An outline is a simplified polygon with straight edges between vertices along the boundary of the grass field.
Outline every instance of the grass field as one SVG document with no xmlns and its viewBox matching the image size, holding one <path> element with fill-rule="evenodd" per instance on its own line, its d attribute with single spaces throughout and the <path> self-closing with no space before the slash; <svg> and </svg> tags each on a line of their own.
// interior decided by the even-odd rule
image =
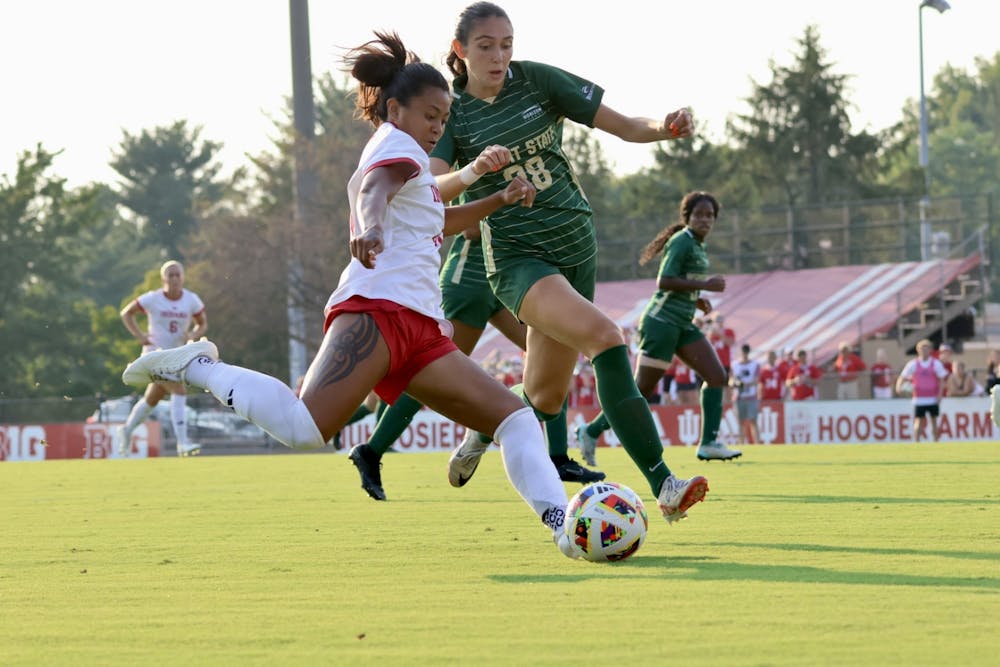
<svg viewBox="0 0 1000 667">
<path fill-rule="evenodd" d="M 622 450 L 600 450 L 600 463 L 610 479 L 633 486 L 653 509 L 647 542 L 634 558 L 619 564 L 594 564 L 562 557 L 543 528 L 506 482 L 498 454 L 491 452 L 470 484 L 459 491 L 446 485 L 446 454 L 386 456 L 383 476 L 390 501 L 377 504 L 362 493 L 353 467 L 344 455 L 262 456 L 0 464 L 0 664 L 235 664 L 521 665 L 607 663 L 618 665 L 997 665 L 1000 653 L 1000 443 L 953 444 L 748 447 L 742 464 L 698 464 L 691 449 L 670 449 L 667 460 L 680 475 L 706 473 L 712 491 L 687 520 L 670 527 L 660 519 L 648 490 Z"/>
</svg>

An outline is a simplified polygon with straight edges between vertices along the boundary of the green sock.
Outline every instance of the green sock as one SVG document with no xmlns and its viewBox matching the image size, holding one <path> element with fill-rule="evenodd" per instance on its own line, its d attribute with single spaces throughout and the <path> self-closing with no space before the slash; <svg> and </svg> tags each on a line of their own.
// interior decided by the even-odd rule
<svg viewBox="0 0 1000 667">
<path fill-rule="evenodd" d="M 568 398 L 564 401 L 560 413 L 555 417 L 544 422 L 544 429 L 550 457 L 555 460 L 556 459 L 563 461 L 568 459 L 568 430 L 566 417 L 568 405 Z"/>
<path fill-rule="evenodd" d="M 363 404 L 351 415 L 346 424 L 351 424 L 356 422 L 364 418 L 373 412 Z"/>
<path fill-rule="evenodd" d="M 368 443 L 371 450 L 379 456 L 385 453 L 402 434 L 411 422 L 414 415 L 422 408 L 422 404 L 404 392 L 393 405 L 384 410 Z"/>
<path fill-rule="evenodd" d="M 598 397 L 608 421 L 625 449 L 647 480 L 654 495 L 658 495 L 664 480 L 671 474 L 662 457 L 663 449 L 647 401 L 639 392 L 632 375 L 626 345 L 621 345 L 609 349 L 594 357 L 592 364 L 594 369 Z"/>
<path fill-rule="evenodd" d="M 604 412 L 602 411 L 596 415 L 594 419 L 589 422 L 585 427 L 587 434 L 594 438 L 599 438 L 601 434 L 610 428 L 610 424 Z"/>
<path fill-rule="evenodd" d="M 717 439 L 723 410 L 723 388 L 703 385 L 700 396 L 702 416 L 702 427 L 701 444 L 711 443 Z"/>
<path fill-rule="evenodd" d="M 376 422 L 380 420 L 388 407 L 390 405 L 384 401 L 380 399 L 379 400 L 375 410 Z"/>
</svg>

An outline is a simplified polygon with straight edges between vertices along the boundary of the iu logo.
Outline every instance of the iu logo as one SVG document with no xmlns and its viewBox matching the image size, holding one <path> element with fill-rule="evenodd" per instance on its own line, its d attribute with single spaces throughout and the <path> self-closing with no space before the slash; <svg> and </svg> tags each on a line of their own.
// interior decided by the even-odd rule
<svg viewBox="0 0 1000 667">
<path fill-rule="evenodd" d="M 790 415 L 786 412 L 786 428 L 788 432 L 788 442 L 797 444 L 802 443 L 809 443 L 811 440 L 811 426 L 810 417 L 808 413 L 800 409 L 793 409 Z"/>
<path fill-rule="evenodd" d="M 685 409 L 683 413 L 678 416 L 678 432 L 681 442 L 686 446 L 691 446 L 700 441 L 700 415 L 693 410 L 689 409 Z"/>
<path fill-rule="evenodd" d="M 778 432 L 778 416 L 776 412 L 769 407 L 764 406 L 758 416 L 758 430 L 762 444 L 771 444 L 777 440 Z"/>
</svg>

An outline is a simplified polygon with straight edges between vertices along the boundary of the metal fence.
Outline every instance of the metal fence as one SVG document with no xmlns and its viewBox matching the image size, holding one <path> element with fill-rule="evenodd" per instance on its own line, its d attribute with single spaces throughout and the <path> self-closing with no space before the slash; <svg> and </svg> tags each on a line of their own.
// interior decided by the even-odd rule
<svg viewBox="0 0 1000 667">
<path fill-rule="evenodd" d="M 988 230 L 982 241 L 988 280 L 995 285 L 999 279 L 991 261 L 991 240 L 1000 242 L 1000 221 L 996 220 L 995 196 L 991 193 L 937 198 L 926 201 L 916 198 L 866 200 L 807 206 L 725 210 L 709 242 L 713 270 L 726 274 L 913 261 L 949 256 L 954 246 L 967 241 L 983 229 Z M 673 212 L 660 219 L 630 220 L 627 238 L 604 238 L 599 220 L 597 225 L 601 251 L 598 270 L 599 280 L 622 280 L 649 276 L 652 270 L 647 266 L 640 270 L 637 259 L 643 246 L 661 229 L 673 221 Z"/>
</svg>

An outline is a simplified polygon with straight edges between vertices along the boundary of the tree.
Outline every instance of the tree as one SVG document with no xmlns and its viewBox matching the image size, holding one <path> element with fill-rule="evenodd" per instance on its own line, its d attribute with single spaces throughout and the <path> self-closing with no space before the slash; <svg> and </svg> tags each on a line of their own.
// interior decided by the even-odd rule
<svg viewBox="0 0 1000 667">
<path fill-rule="evenodd" d="M 820 45 L 818 29 L 809 25 L 799 43 L 800 51 L 791 67 L 782 67 L 771 61 L 772 80 L 766 86 L 753 81 L 753 92 L 747 101 L 752 113 L 737 115 L 726 127 L 744 153 L 746 164 L 753 169 L 754 178 L 766 201 L 781 201 L 790 206 L 856 198 L 868 196 L 874 189 L 878 143 L 875 137 L 863 131 L 852 135 L 850 117 L 850 104 L 845 97 L 846 75 L 835 74 Z"/>
<path fill-rule="evenodd" d="M 0 350 L 0 397 L 59 396 L 81 396 L 110 388 L 113 384 L 103 363 L 109 356 L 109 347 L 94 339 L 92 324 L 97 317 L 97 308 L 92 300 L 82 296 L 77 272 L 84 250 L 78 239 L 93 227 L 101 215 L 100 186 L 88 186 L 71 192 L 65 189 L 65 180 L 49 174 L 54 156 L 39 145 L 34 152 L 26 152 L 19 156 L 13 182 L 5 176 L 0 184 L 0 236 L 3 252 L 0 262 Z"/>
<path fill-rule="evenodd" d="M 123 130 L 123 138 L 110 164 L 121 177 L 118 187 L 119 203 L 135 215 L 137 224 L 145 243 L 157 247 L 168 257 L 182 260 L 184 242 L 195 227 L 200 216 L 221 198 L 225 185 L 217 178 L 221 167 L 214 158 L 222 144 L 200 139 L 201 127 L 189 128 L 186 121 L 180 120 L 171 125 L 142 131 L 135 135 Z"/>
</svg>

